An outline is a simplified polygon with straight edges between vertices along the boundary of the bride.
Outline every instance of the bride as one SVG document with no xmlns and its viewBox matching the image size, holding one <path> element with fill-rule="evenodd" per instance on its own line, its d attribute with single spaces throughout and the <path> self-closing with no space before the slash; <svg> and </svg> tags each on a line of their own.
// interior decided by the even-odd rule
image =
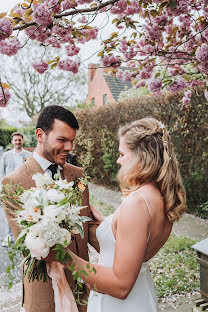
<svg viewBox="0 0 208 312">
<path fill-rule="evenodd" d="M 169 136 L 165 127 L 162 123 L 152 118 L 144 118 L 122 127 L 119 132 L 120 141 L 119 148 L 120 156 L 116 162 L 121 166 L 118 177 L 123 195 L 123 200 L 121 205 L 114 214 L 104 218 L 95 208 L 91 207 L 93 215 L 101 223 L 97 230 L 97 236 L 100 246 L 100 255 L 98 264 L 90 265 L 97 271 L 88 270 L 88 276 L 83 275 L 82 278 L 91 290 L 87 308 L 87 312 L 159 312 L 157 300 L 149 268 L 149 260 L 157 253 L 167 240 L 171 232 L 174 221 L 178 221 L 186 209 L 185 200 L 185 192 L 182 182 L 177 162 Z M 74 254 L 77 263 L 76 268 L 86 270 L 87 262 Z M 49 256 L 46 260 L 51 261 Z"/>
</svg>

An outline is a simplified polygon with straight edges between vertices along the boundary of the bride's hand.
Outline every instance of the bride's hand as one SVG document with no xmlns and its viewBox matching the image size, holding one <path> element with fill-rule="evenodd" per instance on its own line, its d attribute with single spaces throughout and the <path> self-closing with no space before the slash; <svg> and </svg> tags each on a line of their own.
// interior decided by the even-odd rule
<svg viewBox="0 0 208 312">
<path fill-rule="evenodd" d="M 105 217 L 97 210 L 91 205 L 89 205 L 89 207 L 91 211 L 93 216 L 97 221 L 101 223 L 103 221 Z"/>
</svg>

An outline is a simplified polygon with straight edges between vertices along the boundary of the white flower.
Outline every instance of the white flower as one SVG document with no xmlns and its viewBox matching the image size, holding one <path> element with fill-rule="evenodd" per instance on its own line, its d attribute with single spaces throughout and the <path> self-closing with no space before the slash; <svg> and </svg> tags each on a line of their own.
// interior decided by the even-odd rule
<svg viewBox="0 0 208 312">
<path fill-rule="evenodd" d="M 36 186 L 40 186 L 52 184 L 53 182 L 53 181 L 49 174 L 48 173 L 40 174 L 42 173 L 38 173 L 34 175 L 33 174 L 32 179 L 35 181 L 36 185 Z"/>
<path fill-rule="evenodd" d="M 61 180 L 58 180 L 54 183 L 59 186 L 60 189 L 67 189 L 71 188 L 74 184 L 74 182 L 72 181 L 68 183 L 66 179 L 65 180 L 59 179 Z"/>
<path fill-rule="evenodd" d="M 30 207 L 30 209 L 24 209 L 20 211 L 18 211 L 17 215 L 17 219 L 19 223 L 24 220 L 28 222 L 34 222 L 34 223 L 38 222 L 41 218 L 41 209 L 38 207 L 37 207 L 33 206 L 35 207 Z"/>
<path fill-rule="evenodd" d="M 46 190 L 38 188 L 37 188 L 30 190 L 26 191 L 20 196 L 20 200 L 23 204 L 22 208 L 23 207 L 26 210 L 31 210 L 31 208 L 37 207 L 45 205 L 45 198 Z"/>
<path fill-rule="evenodd" d="M 161 129 L 165 129 L 165 125 L 160 121 L 156 122 L 158 123 L 158 125 Z"/>
<path fill-rule="evenodd" d="M 47 192 L 46 199 L 47 197 L 47 200 L 55 203 L 59 203 L 60 201 L 61 200 L 65 198 L 65 195 L 61 192 L 59 190 L 53 189 L 49 189 Z"/>
<path fill-rule="evenodd" d="M 67 230 L 63 228 L 60 230 L 62 230 L 62 234 L 61 239 L 59 243 L 60 244 L 64 244 L 65 242 L 66 241 L 69 245 L 71 241 L 71 233 Z"/>
<path fill-rule="evenodd" d="M 55 189 L 49 189 L 47 192 L 47 200 L 53 202 L 57 203 L 66 197 L 65 196 L 62 192 L 61 192 Z"/>
<path fill-rule="evenodd" d="M 32 257 L 36 257 L 39 260 L 41 260 L 41 257 L 44 258 L 49 254 L 50 249 L 46 244 L 43 238 L 42 239 L 38 233 L 37 233 L 36 229 L 32 229 L 32 226 L 29 232 L 26 237 L 25 242 L 26 247 L 30 250 L 31 254 Z"/>
<path fill-rule="evenodd" d="M 80 232 L 77 227 L 74 227 L 71 231 L 71 233 L 75 234 L 79 234 Z"/>
<path fill-rule="evenodd" d="M 53 205 L 49 205 L 44 208 L 43 219 L 45 221 L 50 220 L 54 222 L 60 223 L 63 220 L 65 220 L 67 212 L 64 208 L 63 210 L 63 206 Z"/>
</svg>

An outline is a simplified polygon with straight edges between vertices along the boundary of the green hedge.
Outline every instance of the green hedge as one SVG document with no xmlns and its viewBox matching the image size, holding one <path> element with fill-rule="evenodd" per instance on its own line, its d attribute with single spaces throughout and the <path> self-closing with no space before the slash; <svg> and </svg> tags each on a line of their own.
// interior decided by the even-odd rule
<svg viewBox="0 0 208 312">
<path fill-rule="evenodd" d="M 8 127 L 6 128 L 0 128 L 0 146 L 3 146 L 5 148 L 9 143 L 10 145 L 11 139 L 11 137 L 12 133 L 17 131 L 17 128 Z"/>
<path fill-rule="evenodd" d="M 11 141 L 11 137 L 12 133 L 17 131 L 23 134 L 24 136 L 24 147 L 35 147 L 37 143 L 35 135 L 35 130 L 33 127 L 23 128 L 4 127 L 0 128 L 0 146 L 2 146 L 5 148 L 9 145 Z"/>
<path fill-rule="evenodd" d="M 202 92 L 199 91 L 192 96 L 191 104 L 187 105 L 181 104 L 182 94 L 172 95 L 168 94 L 159 98 L 155 98 L 150 96 L 146 96 L 118 103 L 111 104 L 104 107 L 78 110 L 75 114 L 79 121 L 80 126 L 75 143 L 74 150 L 77 153 L 79 161 L 95 183 L 100 183 L 112 187 L 118 187 L 116 180 L 116 175 L 118 168 L 116 164 L 116 160 L 118 156 L 118 139 L 117 134 L 119 126 L 140 118 L 148 116 L 152 116 L 160 120 L 166 124 L 170 132 L 181 167 L 181 171 L 187 194 L 189 212 L 208 218 L 208 213 L 202 204 L 208 201 L 208 183 L 206 183 L 208 172 L 208 150 L 207 146 L 208 136 L 208 117 L 207 104 Z"/>
</svg>

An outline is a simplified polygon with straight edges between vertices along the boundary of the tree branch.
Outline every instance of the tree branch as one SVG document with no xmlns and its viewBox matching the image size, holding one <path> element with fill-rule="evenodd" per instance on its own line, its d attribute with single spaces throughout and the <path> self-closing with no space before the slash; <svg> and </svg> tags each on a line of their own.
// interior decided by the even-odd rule
<svg viewBox="0 0 208 312">
<path fill-rule="evenodd" d="M 107 6 L 112 5 L 119 1 L 120 0 L 109 0 L 94 7 L 82 9 L 70 11 L 71 12 L 65 12 L 60 14 L 54 15 L 54 18 L 60 19 L 60 18 L 74 15 L 80 13 L 87 13 L 99 11 L 101 9 Z M 23 24 L 25 25 L 18 26 L 14 26 L 13 28 L 14 32 L 16 30 L 22 30 L 27 28 L 31 26 L 37 26 L 39 25 L 35 22 L 32 22 L 28 23 Z"/>
</svg>

